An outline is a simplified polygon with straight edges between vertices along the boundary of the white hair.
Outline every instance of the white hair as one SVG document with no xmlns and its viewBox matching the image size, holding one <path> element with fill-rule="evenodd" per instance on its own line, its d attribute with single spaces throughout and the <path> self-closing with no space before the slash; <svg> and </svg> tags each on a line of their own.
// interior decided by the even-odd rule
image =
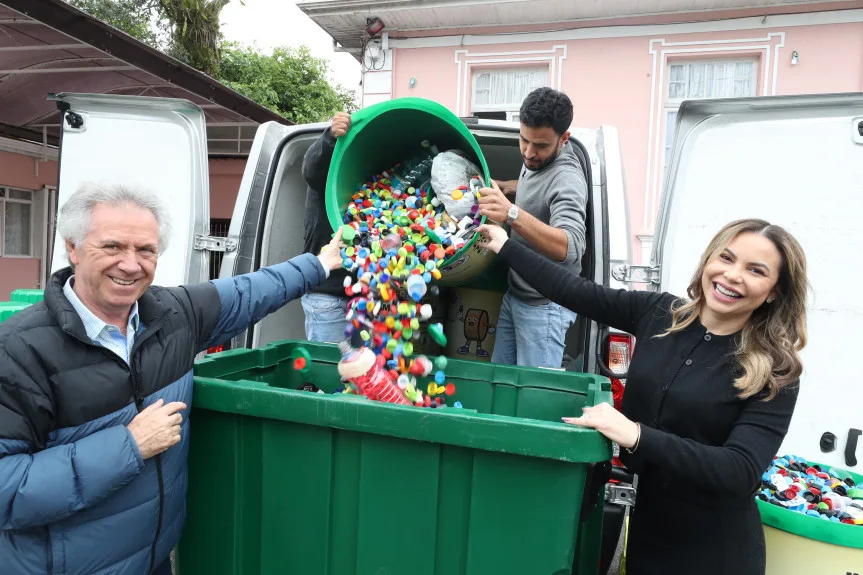
<svg viewBox="0 0 863 575">
<path fill-rule="evenodd" d="M 130 204 L 151 211 L 159 227 L 159 254 L 167 249 L 171 233 L 170 217 L 166 207 L 156 194 L 145 188 L 116 183 L 110 184 L 91 182 L 83 182 L 59 211 L 57 226 L 60 237 L 76 246 L 80 246 L 91 229 L 93 208 L 100 204 L 116 207 Z"/>
</svg>

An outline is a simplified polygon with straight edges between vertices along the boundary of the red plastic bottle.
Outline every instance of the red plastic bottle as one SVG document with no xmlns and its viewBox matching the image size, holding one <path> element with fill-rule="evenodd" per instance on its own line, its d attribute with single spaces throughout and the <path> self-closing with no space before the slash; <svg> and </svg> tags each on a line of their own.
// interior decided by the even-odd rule
<svg viewBox="0 0 863 575">
<path fill-rule="evenodd" d="M 353 349 L 348 342 L 340 342 L 339 347 L 343 356 L 338 365 L 338 370 L 341 377 L 353 383 L 363 395 L 372 400 L 405 405 L 412 405 L 399 388 L 388 372 L 377 363 L 374 352 L 365 347 Z"/>
</svg>

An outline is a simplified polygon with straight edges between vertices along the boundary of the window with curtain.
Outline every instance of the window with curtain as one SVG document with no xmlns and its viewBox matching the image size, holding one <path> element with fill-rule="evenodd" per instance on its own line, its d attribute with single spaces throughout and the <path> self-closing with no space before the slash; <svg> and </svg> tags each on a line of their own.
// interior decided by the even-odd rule
<svg viewBox="0 0 863 575">
<path fill-rule="evenodd" d="M 668 65 L 666 93 L 663 119 L 665 136 L 664 140 L 665 150 L 663 172 L 669 161 L 673 142 L 678 110 L 680 105 L 684 100 L 726 98 L 755 96 L 757 87 L 758 59 L 741 59 L 682 62 L 672 62 Z"/>
<path fill-rule="evenodd" d="M 9 188 L 0 188 L 0 230 L 0 256 L 9 256 L 32 257 L 32 245 L 31 236 L 33 209 L 33 192 L 28 190 L 21 190 Z"/>
<path fill-rule="evenodd" d="M 507 69 L 492 69 L 478 70 L 473 73 L 472 98 L 471 112 L 506 112 L 508 121 L 518 121 L 518 112 L 525 97 L 536 88 L 548 86 L 549 71 L 547 67 L 535 67 L 533 68 Z"/>
</svg>

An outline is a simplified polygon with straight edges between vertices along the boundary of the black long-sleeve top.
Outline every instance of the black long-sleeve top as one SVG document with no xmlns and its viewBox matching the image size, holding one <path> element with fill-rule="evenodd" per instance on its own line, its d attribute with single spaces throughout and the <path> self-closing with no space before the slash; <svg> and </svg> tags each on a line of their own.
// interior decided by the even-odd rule
<svg viewBox="0 0 863 575">
<path fill-rule="evenodd" d="M 631 525 L 627 573 L 752 575 L 764 573 L 764 538 L 754 494 L 787 432 L 798 395 L 798 383 L 783 388 L 774 399 L 764 402 L 764 393 L 742 401 L 732 383 L 741 370 L 733 356 L 739 336 L 710 334 L 698 320 L 682 331 L 657 339 L 671 324 L 671 304 L 678 298 L 666 293 L 610 289 L 585 280 L 516 242 L 507 241 L 498 255 L 547 298 L 579 314 L 636 336 L 636 344 L 628 374 L 621 412 L 641 426 L 640 443 L 632 455 L 621 449 L 624 464 L 639 475 L 637 498 Z"/>
<path fill-rule="evenodd" d="M 333 231 L 328 220 L 325 199 L 327 178 L 336 142 L 329 126 L 323 133 L 310 147 L 304 156 L 302 167 L 302 174 L 307 186 L 304 217 L 304 253 L 318 254 L 323 246 L 329 243 Z M 340 268 L 331 272 L 328 278 L 311 291 L 345 297 L 343 282 L 347 274 L 344 269 Z"/>
</svg>

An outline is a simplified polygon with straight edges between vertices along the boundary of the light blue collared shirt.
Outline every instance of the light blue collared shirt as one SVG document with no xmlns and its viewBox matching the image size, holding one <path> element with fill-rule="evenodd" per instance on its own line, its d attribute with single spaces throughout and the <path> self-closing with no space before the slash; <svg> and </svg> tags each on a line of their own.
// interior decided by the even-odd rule
<svg viewBox="0 0 863 575">
<path fill-rule="evenodd" d="M 117 326 L 107 324 L 92 313 L 81 301 L 75 293 L 72 287 L 73 275 L 68 279 L 63 288 L 64 294 L 79 315 L 82 321 L 88 336 L 95 344 L 103 346 L 118 355 L 128 364 L 129 356 L 135 340 L 136 332 L 140 325 L 137 302 L 132 306 L 128 321 L 125 338 Z"/>
</svg>

